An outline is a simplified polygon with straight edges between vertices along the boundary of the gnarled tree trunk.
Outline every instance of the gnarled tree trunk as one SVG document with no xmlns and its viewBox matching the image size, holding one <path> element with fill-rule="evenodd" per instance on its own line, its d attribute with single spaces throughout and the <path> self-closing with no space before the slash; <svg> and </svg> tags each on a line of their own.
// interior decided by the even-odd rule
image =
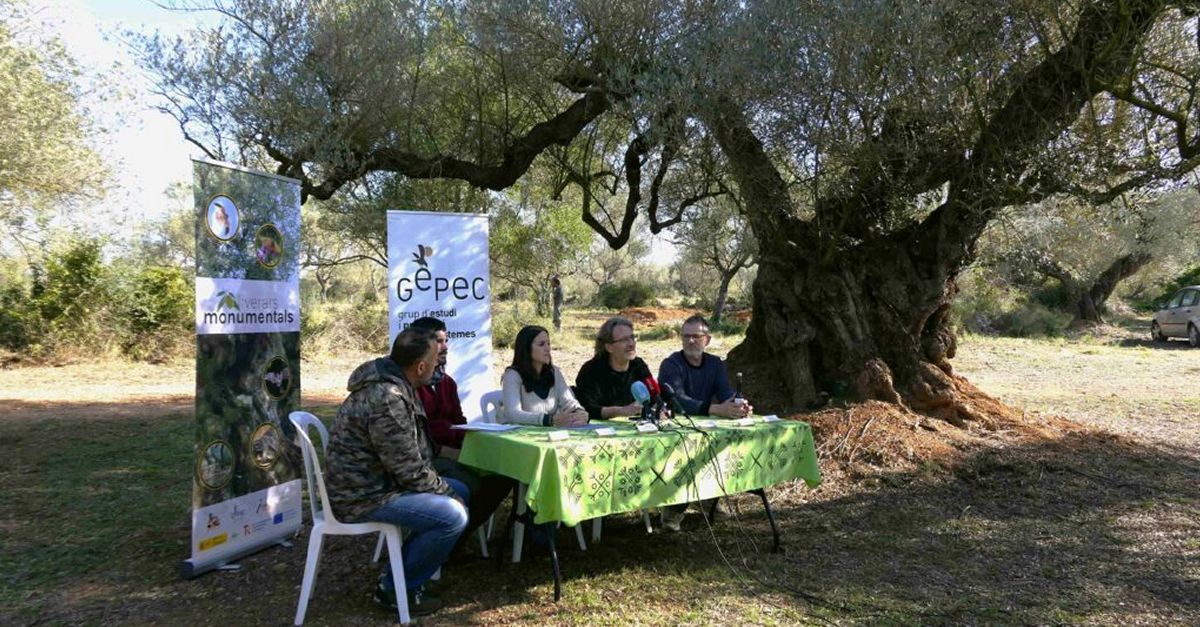
<svg viewBox="0 0 1200 627">
<path fill-rule="evenodd" d="M 745 341 L 729 354 L 730 370 L 747 373 L 748 395 L 759 404 L 797 410 L 813 403 L 822 391 L 859 400 L 874 399 L 903 404 L 960 426 L 969 420 L 985 422 L 1000 407 L 954 373 L 949 360 L 955 355 L 956 341 L 948 323 L 949 304 L 955 293 L 954 268 L 924 265 L 898 248 L 848 254 L 822 266 L 787 250 L 763 251 L 754 290 L 754 313 Z"/>
<path fill-rule="evenodd" d="M 1090 323 L 1103 323 L 1102 312 L 1107 301 L 1119 283 L 1132 276 L 1152 260 L 1152 256 L 1145 252 L 1136 252 L 1122 256 L 1114 261 L 1097 278 L 1088 289 L 1082 290 L 1077 299 L 1077 309 L 1075 321 L 1080 321 Z"/>
</svg>

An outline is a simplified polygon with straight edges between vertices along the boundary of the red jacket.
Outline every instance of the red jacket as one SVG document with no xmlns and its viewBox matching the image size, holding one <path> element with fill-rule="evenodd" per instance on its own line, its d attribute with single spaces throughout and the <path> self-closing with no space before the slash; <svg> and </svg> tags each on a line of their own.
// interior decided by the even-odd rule
<svg viewBox="0 0 1200 627">
<path fill-rule="evenodd" d="M 465 435 L 464 431 L 451 429 L 451 425 L 467 423 L 459 401 L 457 384 L 447 373 L 436 385 L 423 386 L 416 390 L 425 410 L 431 435 L 434 441 L 440 445 L 461 449 Z"/>
</svg>

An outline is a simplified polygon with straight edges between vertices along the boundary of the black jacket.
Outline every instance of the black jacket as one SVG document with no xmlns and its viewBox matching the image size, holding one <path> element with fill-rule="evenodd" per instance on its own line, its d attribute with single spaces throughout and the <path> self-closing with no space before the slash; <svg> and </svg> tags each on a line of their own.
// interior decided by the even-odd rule
<svg viewBox="0 0 1200 627">
<path fill-rule="evenodd" d="M 601 406 L 622 406 L 635 402 L 630 388 L 632 383 L 644 380 L 652 376 L 648 367 L 641 358 L 634 358 L 625 372 L 616 372 L 610 367 L 607 354 L 592 358 L 583 364 L 576 378 L 576 398 L 587 411 L 591 420 L 601 420 Z"/>
</svg>

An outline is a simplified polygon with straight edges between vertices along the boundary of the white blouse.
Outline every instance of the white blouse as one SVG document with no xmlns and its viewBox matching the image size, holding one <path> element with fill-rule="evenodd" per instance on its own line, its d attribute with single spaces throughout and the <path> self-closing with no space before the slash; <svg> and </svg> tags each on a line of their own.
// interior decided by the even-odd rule
<svg viewBox="0 0 1200 627">
<path fill-rule="evenodd" d="M 498 422 L 536 425 L 542 426 L 545 414 L 553 414 L 564 408 L 582 408 L 567 384 L 560 370 L 552 366 L 554 376 L 554 385 L 545 399 L 540 398 L 536 393 L 525 390 L 519 373 L 508 367 L 502 375 L 502 402 L 497 415 Z"/>
</svg>

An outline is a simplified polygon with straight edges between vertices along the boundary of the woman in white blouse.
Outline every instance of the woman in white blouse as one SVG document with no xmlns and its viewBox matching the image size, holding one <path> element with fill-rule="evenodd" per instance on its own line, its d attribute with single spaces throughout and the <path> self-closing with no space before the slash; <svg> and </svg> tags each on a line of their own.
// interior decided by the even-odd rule
<svg viewBox="0 0 1200 627">
<path fill-rule="evenodd" d="M 502 403 L 498 413 L 499 422 L 549 426 L 574 426 L 586 424 L 588 420 L 587 411 L 579 404 L 560 371 L 551 361 L 551 349 L 548 331 L 543 327 L 531 325 L 525 327 L 517 334 L 514 344 L 514 356 L 511 366 L 506 369 L 502 377 Z"/>
</svg>

